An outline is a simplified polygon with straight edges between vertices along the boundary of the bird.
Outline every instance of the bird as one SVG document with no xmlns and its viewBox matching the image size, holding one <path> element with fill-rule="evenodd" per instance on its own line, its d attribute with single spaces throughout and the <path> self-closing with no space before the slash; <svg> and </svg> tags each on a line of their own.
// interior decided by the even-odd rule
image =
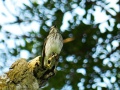
<svg viewBox="0 0 120 90">
<path fill-rule="evenodd" d="M 42 62 L 41 60 L 42 64 L 42 68 L 44 69 L 48 68 L 52 68 L 53 64 L 55 64 L 56 61 L 51 61 L 53 60 L 55 59 L 53 59 L 51 60 L 52 56 L 53 57 L 59 57 L 59 55 L 63 46 L 63 38 L 61 34 L 60 33 L 60 32 L 56 26 L 57 25 L 55 25 L 51 27 L 48 35 L 44 43 L 43 49 L 42 52 Z M 59 58 L 55 58 L 57 59 Z"/>
</svg>

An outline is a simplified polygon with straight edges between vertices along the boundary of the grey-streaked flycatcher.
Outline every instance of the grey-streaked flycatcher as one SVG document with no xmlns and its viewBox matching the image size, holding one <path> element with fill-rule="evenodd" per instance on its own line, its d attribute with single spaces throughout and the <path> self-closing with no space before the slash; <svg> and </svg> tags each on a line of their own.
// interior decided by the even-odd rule
<svg viewBox="0 0 120 90">
<path fill-rule="evenodd" d="M 63 46 L 63 39 L 59 31 L 56 26 L 52 26 L 50 29 L 49 34 L 47 37 L 45 42 L 44 45 L 42 53 L 42 64 L 44 68 L 49 67 L 50 67 L 52 66 L 52 62 L 54 61 L 50 61 L 49 57 L 50 59 L 53 55 L 57 55 L 57 57 L 58 57 L 60 53 Z"/>
</svg>

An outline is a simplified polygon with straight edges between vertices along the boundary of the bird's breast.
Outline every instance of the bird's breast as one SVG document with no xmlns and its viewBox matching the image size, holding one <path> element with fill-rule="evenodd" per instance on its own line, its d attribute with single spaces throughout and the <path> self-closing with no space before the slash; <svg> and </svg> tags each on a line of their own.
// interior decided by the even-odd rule
<svg viewBox="0 0 120 90">
<path fill-rule="evenodd" d="M 45 52 L 46 56 L 48 56 L 52 54 L 53 53 L 57 53 L 58 55 L 61 51 L 63 44 L 63 43 L 62 39 L 59 39 L 63 36 L 59 35 L 55 37 L 56 38 L 51 37 L 47 40 L 45 48 Z"/>
</svg>

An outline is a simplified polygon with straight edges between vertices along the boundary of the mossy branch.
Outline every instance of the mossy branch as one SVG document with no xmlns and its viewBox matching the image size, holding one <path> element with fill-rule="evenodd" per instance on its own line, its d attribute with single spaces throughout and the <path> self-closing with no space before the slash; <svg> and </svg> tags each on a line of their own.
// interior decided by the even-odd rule
<svg viewBox="0 0 120 90">
<path fill-rule="evenodd" d="M 9 71 L 3 75 L 1 76 L 0 77 L 0 90 L 37 90 L 45 85 L 49 78 L 55 75 L 56 71 L 56 66 L 58 62 L 59 61 L 54 60 L 56 59 L 56 55 L 55 55 L 51 57 L 50 56 L 50 60 L 52 64 L 53 65 L 47 65 L 49 66 L 45 68 L 47 69 L 42 69 L 41 64 L 41 56 L 39 56 L 28 62 L 23 58 L 19 59 L 12 64 Z"/>
</svg>

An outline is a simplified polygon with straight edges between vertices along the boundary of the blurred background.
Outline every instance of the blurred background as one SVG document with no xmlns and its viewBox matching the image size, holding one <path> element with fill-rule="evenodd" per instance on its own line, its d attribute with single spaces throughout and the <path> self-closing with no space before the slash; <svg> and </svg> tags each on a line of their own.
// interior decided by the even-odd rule
<svg viewBox="0 0 120 90">
<path fill-rule="evenodd" d="M 58 28 L 59 28 L 64 39 L 64 45 L 62 51 L 60 55 L 59 63 L 57 68 L 58 72 L 57 72 L 56 76 L 52 77 L 47 84 L 42 90 L 120 90 L 120 0 L 0 0 L 0 75 L 8 71 L 11 64 L 16 60 L 20 58 L 26 58 L 28 61 L 32 59 L 41 54 L 42 49 L 44 41 L 47 35 L 48 35 L 49 29 L 52 25 L 56 24 Z"/>
</svg>

